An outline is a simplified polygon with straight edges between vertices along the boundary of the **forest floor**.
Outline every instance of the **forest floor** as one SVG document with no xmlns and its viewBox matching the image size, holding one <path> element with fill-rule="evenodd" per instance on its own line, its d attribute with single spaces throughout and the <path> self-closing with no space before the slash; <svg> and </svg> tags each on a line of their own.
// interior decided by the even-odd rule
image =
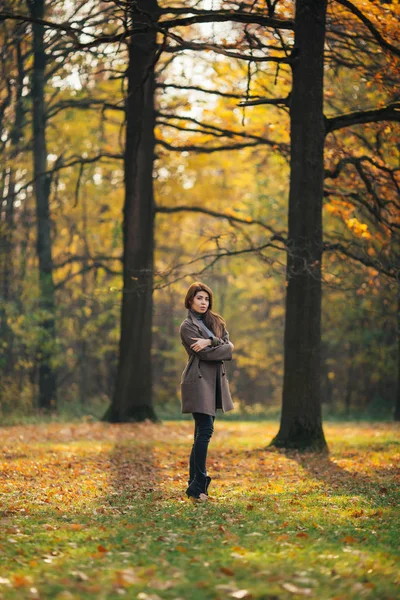
<svg viewBox="0 0 400 600">
<path fill-rule="evenodd" d="M 287 453 L 265 448 L 279 428 L 276 422 L 226 422 L 222 418 L 215 420 L 215 431 L 209 447 L 208 472 L 212 478 L 209 502 L 195 505 L 186 499 L 188 458 L 193 440 L 193 422 L 187 421 L 117 425 L 98 423 L 56 424 L 17 426 L 0 429 L 0 598 L 73 600 L 90 598 L 111 599 L 123 597 L 141 600 L 192 600 L 236 598 L 273 600 L 305 597 L 334 600 L 367 599 L 391 600 L 400 597 L 399 520 L 400 428 L 391 423 L 325 425 L 325 432 L 330 450 L 329 455 Z"/>
</svg>

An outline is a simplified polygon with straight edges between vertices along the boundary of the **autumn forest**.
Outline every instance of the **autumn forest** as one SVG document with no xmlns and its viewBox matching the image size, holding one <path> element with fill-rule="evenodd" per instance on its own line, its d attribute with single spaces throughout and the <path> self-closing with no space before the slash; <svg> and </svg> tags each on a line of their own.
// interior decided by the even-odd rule
<svg viewBox="0 0 400 600">
<path fill-rule="evenodd" d="M 281 445 L 323 444 L 321 413 L 346 417 L 400 418 L 399 155 L 399 59 L 398 2 L 357 0 L 305 1 L 273 0 L 246 2 L 208 0 L 184 2 L 106 0 L 102 2 L 34 0 L 2 1 L 0 16 L 1 63 L 0 114 L 0 237 L 1 413 L 5 419 L 42 412 L 69 410 L 118 422 L 179 416 L 179 382 L 185 359 L 177 329 L 187 314 L 182 302 L 189 283 L 201 279 L 214 289 L 216 310 L 226 319 L 236 352 L 228 372 L 238 414 L 278 416 L 289 419 L 278 435 Z"/>
<path fill-rule="evenodd" d="M 115 600 L 122 597 L 137 600 L 295 600 L 304 596 L 318 600 L 393 600 L 399 597 L 400 245 L 400 74 L 400 0 L 0 0 L 0 600 Z M 202 284 L 190 300 L 186 296 L 195 281 Z M 183 411 L 184 383 L 191 411 Z M 220 401 L 227 409 L 213 419 Z"/>
</svg>

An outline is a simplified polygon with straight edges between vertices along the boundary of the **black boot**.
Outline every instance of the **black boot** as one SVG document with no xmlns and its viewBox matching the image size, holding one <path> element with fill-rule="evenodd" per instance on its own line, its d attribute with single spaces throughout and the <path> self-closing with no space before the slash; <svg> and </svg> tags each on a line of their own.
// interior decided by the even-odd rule
<svg viewBox="0 0 400 600">
<path fill-rule="evenodd" d="M 206 495 L 208 493 L 207 491 L 209 486 L 212 479 L 211 477 L 207 476 L 206 478 L 205 491 Z M 191 485 L 194 479 L 190 479 L 189 477 L 188 482 L 188 488 Z"/>
<path fill-rule="evenodd" d="M 211 481 L 211 477 L 206 476 L 206 480 L 202 486 L 198 484 L 195 478 L 191 482 L 189 479 L 189 485 L 186 491 L 186 493 L 189 499 L 193 499 L 195 501 L 208 501 L 208 496 L 207 492 L 209 485 Z"/>
</svg>

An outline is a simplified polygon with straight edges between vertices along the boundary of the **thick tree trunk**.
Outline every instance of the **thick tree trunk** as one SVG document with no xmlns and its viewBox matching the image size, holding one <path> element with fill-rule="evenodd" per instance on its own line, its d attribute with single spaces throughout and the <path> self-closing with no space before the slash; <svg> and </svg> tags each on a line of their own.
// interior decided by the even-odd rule
<svg viewBox="0 0 400 600">
<path fill-rule="evenodd" d="M 322 224 L 324 127 L 323 106 L 323 78 L 326 0 L 296 0 L 295 43 L 290 114 L 291 122 L 291 173 L 289 201 L 286 314 L 284 341 L 284 371 L 283 400 L 280 430 L 271 444 L 278 447 L 321 450 L 326 448 L 321 416 L 320 381 L 321 297 Z"/>
<path fill-rule="evenodd" d="M 152 366 L 151 361 L 154 228 L 153 167 L 155 141 L 154 134 L 155 117 L 154 106 L 154 68 L 156 60 L 156 31 L 150 31 L 132 36 L 129 46 L 129 62 L 127 71 L 128 91 L 126 106 L 125 193 L 123 240 L 123 288 L 118 372 L 115 391 L 111 405 L 103 419 L 114 422 L 138 421 L 146 419 L 157 420 L 152 405 Z M 135 3 L 133 17 L 136 22 L 157 21 L 160 12 L 156 0 L 142 0 Z"/>
<path fill-rule="evenodd" d="M 394 421 L 400 421 L 400 283 L 398 283 L 397 290 L 397 345 L 398 349 L 397 358 L 397 384 L 396 399 L 394 415 Z"/>
<path fill-rule="evenodd" d="M 50 182 L 45 173 L 47 166 L 46 128 L 45 85 L 45 76 L 46 58 L 44 40 L 44 26 L 35 22 L 32 26 L 33 36 L 33 54 L 32 89 L 33 111 L 33 149 L 37 228 L 37 252 L 39 263 L 40 308 L 43 313 L 41 324 L 41 340 L 37 357 L 39 368 L 39 395 L 38 404 L 40 408 L 50 409 L 56 405 L 56 378 L 51 363 L 52 348 L 55 340 L 55 310 L 50 213 L 49 208 Z M 37 19 L 44 19 L 44 0 L 27 0 L 31 16 Z"/>
</svg>

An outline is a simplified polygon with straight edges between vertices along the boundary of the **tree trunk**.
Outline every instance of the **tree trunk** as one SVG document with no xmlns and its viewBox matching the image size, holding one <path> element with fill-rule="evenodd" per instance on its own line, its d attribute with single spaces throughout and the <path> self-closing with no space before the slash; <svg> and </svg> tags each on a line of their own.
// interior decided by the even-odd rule
<svg viewBox="0 0 400 600">
<path fill-rule="evenodd" d="M 41 334 L 41 339 L 37 357 L 39 368 L 39 395 L 38 404 L 40 408 L 50 409 L 56 405 L 56 379 L 54 371 L 51 365 L 51 355 L 55 340 L 55 306 L 51 238 L 51 224 L 49 208 L 50 180 L 45 174 L 47 165 L 46 130 L 45 84 L 45 76 L 46 58 L 44 40 L 44 25 L 33 22 L 32 26 L 33 36 L 33 56 L 32 87 L 33 113 L 33 149 L 37 228 L 37 252 L 39 263 L 40 310 L 43 314 L 40 324 Z M 44 19 L 44 0 L 28 0 L 28 6 L 32 17 L 36 19 Z"/>
<path fill-rule="evenodd" d="M 14 368 L 15 358 L 13 354 L 13 348 L 14 334 L 7 321 L 6 304 L 13 298 L 13 283 L 15 279 L 13 254 L 14 248 L 14 231 L 16 226 L 14 213 L 15 201 L 15 187 L 16 178 L 15 169 L 11 166 L 8 168 L 4 168 L 1 179 L 0 202 L 0 283 L 0 337 L 2 344 L 0 351 L 1 376 L 10 375 Z M 10 132 L 10 148 L 9 161 L 10 165 L 19 155 L 24 123 L 23 96 L 24 62 L 21 45 L 22 32 L 18 29 L 12 33 L 13 41 L 13 46 L 10 39 L 9 47 L 12 52 L 15 45 L 16 63 L 16 73 L 15 82 L 14 119 Z"/>
<path fill-rule="evenodd" d="M 346 417 L 349 418 L 350 416 L 351 404 L 351 400 L 353 392 L 354 372 L 354 357 L 356 353 L 356 349 L 351 342 L 350 345 L 348 356 L 349 367 L 348 368 L 347 381 L 345 397 L 345 405 Z"/>
<path fill-rule="evenodd" d="M 396 399 L 394 415 L 394 421 L 400 421 L 400 281 L 397 284 L 397 346 L 398 350 L 397 355 L 397 384 Z"/>
<path fill-rule="evenodd" d="M 284 369 L 283 400 L 280 431 L 270 444 L 278 447 L 321 450 L 327 448 L 322 426 L 320 388 L 321 302 L 322 213 L 324 164 L 323 166 L 324 132 L 323 101 L 323 79 L 326 0 L 296 0 L 295 42 L 290 113 L 291 129 L 291 172 L 289 202 L 286 314 L 284 338 Z"/>
<path fill-rule="evenodd" d="M 156 60 L 156 31 L 150 30 L 144 33 L 133 35 L 129 44 L 129 60 L 127 72 L 128 84 L 128 94 L 126 102 L 126 142 L 124 167 L 125 171 L 125 194 L 123 236 L 123 285 L 119 355 L 116 386 L 111 405 L 103 418 L 112 422 L 140 421 L 146 419 L 157 420 L 152 403 L 152 367 L 151 360 L 154 229 L 153 165 L 155 144 L 154 131 L 155 120 L 154 101 L 154 68 Z M 140 0 L 132 7 L 132 17 L 136 22 L 157 22 L 159 15 L 157 0 Z"/>
</svg>

